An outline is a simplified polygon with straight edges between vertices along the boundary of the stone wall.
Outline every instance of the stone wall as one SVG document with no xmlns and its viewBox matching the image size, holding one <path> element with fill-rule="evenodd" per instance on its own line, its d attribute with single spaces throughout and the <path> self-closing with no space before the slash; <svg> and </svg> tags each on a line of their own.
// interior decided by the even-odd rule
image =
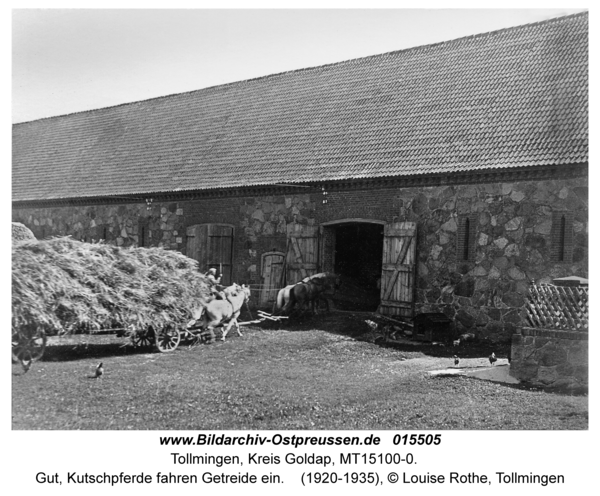
<svg viewBox="0 0 600 496">
<path fill-rule="evenodd" d="M 327 204 L 317 210 L 317 223 L 343 218 L 371 218 L 388 222 L 405 220 L 418 222 L 416 313 L 442 311 L 455 321 L 458 332 L 474 332 L 480 338 L 508 341 L 524 317 L 524 307 L 530 281 L 549 283 L 554 278 L 572 275 L 588 277 L 588 190 L 586 177 L 569 179 L 423 187 L 393 188 L 376 190 L 329 192 Z M 571 259 L 559 262 L 552 259 L 553 212 L 564 212 L 572 216 Z M 462 261 L 458 251 L 461 220 L 467 217 L 472 221 L 472 257 Z"/>
<path fill-rule="evenodd" d="M 542 329 L 520 328 L 518 333 L 512 336 L 510 375 L 521 381 L 541 386 L 582 391 L 588 391 L 588 333 L 567 331 L 555 331 Z"/>
<path fill-rule="evenodd" d="M 181 251 L 185 244 L 185 230 L 183 226 L 183 210 L 175 203 L 157 203 L 146 204 L 98 205 L 73 207 L 69 206 L 49 208 L 13 210 L 13 219 L 24 224 L 30 228 L 38 239 L 48 237 L 69 235 L 80 241 L 92 242 L 101 240 L 119 246 L 157 246 Z M 141 240 L 142 230 L 145 240 Z"/>
<path fill-rule="evenodd" d="M 271 251 L 286 251 L 286 228 L 288 223 L 296 222 L 309 225 L 315 225 L 315 203 L 308 194 L 293 195 L 250 197 L 216 198 L 177 202 L 160 202 L 107 205 L 68 206 L 48 208 L 13 209 L 13 220 L 29 227 L 38 239 L 54 236 L 69 235 L 78 240 L 88 242 L 101 241 L 119 246 L 156 246 L 180 251 L 186 255 L 186 227 L 197 224 L 216 223 L 234 225 L 234 276 L 237 283 L 260 283 L 260 260 L 263 253 Z"/>
<path fill-rule="evenodd" d="M 418 227 L 416 298 L 416 312 L 442 311 L 456 322 L 457 332 L 473 332 L 480 338 L 508 341 L 524 317 L 523 310 L 529 282 L 546 283 L 555 278 L 573 275 L 588 277 L 588 234 L 587 177 L 568 178 L 513 182 L 401 187 L 358 187 L 330 186 L 325 204 L 320 190 L 297 194 L 215 197 L 191 199 L 177 202 L 160 202 L 159 197 L 148 205 L 144 202 L 127 204 L 13 209 L 13 220 L 29 227 L 37 237 L 68 234 L 85 241 L 102 239 L 120 246 L 159 246 L 186 252 L 186 228 L 194 224 L 221 223 L 234 226 L 233 278 L 239 283 L 261 283 L 261 254 L 272 251 L 286 251 L 286 225 L 293 223 L 316 225 L 342 219 L 368 219 L 386 222 L 415 221 Z M 555 212 L 569 212 L 570 249 L 566 260 L 555 261 L 556 233 L 553 229 Z M 467 216 L 470 223 L 469 256 L 463 260 L 465 223 Z M 330 232 L 323 245 L 327 251 L 335 248 L 335 232 Z M 331 261 L 330 253 L 321 253 L 321 263 Z"/>
<path fill-rule="evenodd" d="M 261 282 L 261 257 L 263 253 L 274 251 L 285 252 L 287 240 L 286 233 L 287 225 L 294 222 L 309 225 L 315 225 L 315 212 L 316 204 L 309 194 L 291 194 L 289 195 L 271 195 L 247 197 L 216 198 L 181 202 L 180 205 L 184 212 L 184 222 L 186 226 L 210 223 L 222 223 L 234 226 L 234 277 L 237 283 L 257 284 Z"/>
</svg>

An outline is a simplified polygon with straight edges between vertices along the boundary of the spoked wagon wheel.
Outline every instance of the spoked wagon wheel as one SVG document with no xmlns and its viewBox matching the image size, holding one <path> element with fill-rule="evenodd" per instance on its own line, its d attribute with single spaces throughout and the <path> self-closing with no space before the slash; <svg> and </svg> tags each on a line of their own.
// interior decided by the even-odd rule
<svg viewBox="0 0 600 496">
<path fill-rule="evenodd" d="M 156 330 L 156 345 L 157 349 L 161 352 L 169 352 L 175 350 L 179 344 L 181 339 L 180 331 L 174 326 L 169 324 L 164 327 L 160 329 Z"/>
<path fill-rule="evenodd" d="M 147 347 L 153 345 L 155 342 L 155 334 L 152 328 L 137 331 L 131 335 L 131 340 L 133 345 L 137 347 Z"/>
<path fill-rule="evenodd" d="M 12 329 L 12 358 L 14 362 L 23 361 L 34 361 L 38 360 L 43 356 L 47 342 L 47 338 L 43 329 L 31 324 L 18 329 Z"/>
</svg>

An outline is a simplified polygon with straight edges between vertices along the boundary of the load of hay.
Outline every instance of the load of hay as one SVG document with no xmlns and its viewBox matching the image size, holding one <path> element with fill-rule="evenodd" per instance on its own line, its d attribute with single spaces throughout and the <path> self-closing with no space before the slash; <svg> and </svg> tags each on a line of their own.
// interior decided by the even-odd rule
<svg viewBox="0 0 600 496">
<path fill-rule="evenodd" d="M 66 237 L 36 241 L 24 241 L 12 247 L 12 309 L 13 329 L 30 323 L 41 327 L 48 333 L 92 332 L 113 329 L 142 330 L 152 326 L 156 329 L 171 324 L 180 327 L 190 320 L 192 311 L 205 303 L 209 293 L 206 279 L 198 271 L 197 262 L 177 252 L 156 248 L 121 248 L 101 243 L 84 243 Z"/>
<path fill-rule="evenodd" d="M 34 240 L 36 239 L 32 231 L 27 227 L 21 223 L 16 222 L 12 222 L 12 240 L 13 244 L 23 241 L 30 240 Z"/>
</svg>

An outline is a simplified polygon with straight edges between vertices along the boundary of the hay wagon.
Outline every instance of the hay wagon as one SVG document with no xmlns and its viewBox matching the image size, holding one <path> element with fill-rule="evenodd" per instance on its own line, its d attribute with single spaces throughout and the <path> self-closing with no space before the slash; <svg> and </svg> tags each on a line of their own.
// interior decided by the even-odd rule
<svg viewBox="0 0 600 496">
<path fill-rule="evenodd" d="M 102 331 L 106 333 L 114 333 L 120 337 L 128 337 L 132 345 L 136 347 L 153 347 L 161 353 L 173 352 L 182 343 L 195 343 L 204 342 L 207 338 L 206 331 L 201 328 L 190 328 L 186 326 L 177 326 L 169 324 L 160 328 L 152 326 L 137 330 L 127 329 L 117 329 Z M 47 345 L 48 334 L 57 334 L 53 332 L 47 333 L 41 325 L 28 324 L 17 328 L 13 328 L 12 335 L 12 355 L 13 361 L 36 361 L 42 358 Z M 283 316 L 274 316 L 259 309 L 257 319 L 238 323 L 242 326 L 270 321 L 278 322 L 289 317 Z"/>
<path fill-rule="evenodd" d="M 206 336 L 204 329 L 190 328 L 188 324 L 198 306 L 206 305 L 211 296 L 206 278 L 199 272 L 197 262 L 177 252 L 155 248 L 122 248 L 102 243 L 87 243 L 65 237 L 42 240 L 28 240 L 13 244 L 12 303 L 12 359 L 28 362 L 39 360 L 46 350 L 48 336 L 78 334 L 115 333 L 120 337 L 128 337 L 135 346 L 154 347 L 161 353 L 174 351 L 183 340 L 194 343 L 204 341 Z M 260 312 L 257 319 L 240 325 L 279 318 Z"/>
<path fill-rule="evenodd" d="M 209 291 L 206 279 L 199 273 L 197 262 L 180 253 L 159 248 L 119 247 L 102 243 L 87 243 L 65 237 L 40 240 L 30 240 L 13 244 L 12 299 L 12 355 L 14 360 L 35 361 L 42 357 L 46 348 L 48 336 L 56 335 L 112 333 L 130 338 L 135 346 L 153 346 L 160 352 L 169 352 L 178 348 L 191 316 L 191 310 L 207 300 Z"/>
</svg>

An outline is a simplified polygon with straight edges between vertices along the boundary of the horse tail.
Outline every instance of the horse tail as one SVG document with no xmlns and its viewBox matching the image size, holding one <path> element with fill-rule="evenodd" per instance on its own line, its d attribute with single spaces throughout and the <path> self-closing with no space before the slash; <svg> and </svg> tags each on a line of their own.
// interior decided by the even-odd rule
<svg viewBox="0 0 600 496">
<path fill-rule="evenodd" d="M 284 298 L 285 288 L 281 288 L 277 294 L 276 305 L 277 310 L 280 310 L 283 306 L 284 302 Z"/>
<path fill-rule="evenodd" d="M 283 309 L 285 314 L 290 312 L 290 311 L 294 306 L 297 300 L 295 292 L 295 290 L 298 286 L 298 284 L 295 285 L 288 289 L 287 296 L 288 296 L 288 300 Z"/>
<path fill-rule="evenodd" d="M 281 313 L 287 305 L 285 301 L 289 299 L 289 287 L 285 287 L 280 289 L 277 295 L 276 300 L 274 304 L 274 310 L 273 308 L 274 313 Z"/>
</svg>

